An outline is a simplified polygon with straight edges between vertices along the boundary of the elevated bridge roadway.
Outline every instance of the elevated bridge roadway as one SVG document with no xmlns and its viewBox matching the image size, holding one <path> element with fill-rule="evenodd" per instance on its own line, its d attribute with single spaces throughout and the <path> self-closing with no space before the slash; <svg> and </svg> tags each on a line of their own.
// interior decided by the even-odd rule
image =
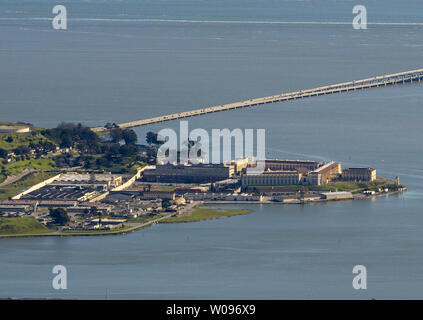
<svg viewBox="0 0 423 320">
<path fill-rule="evenodd" d="M 271 103 L 281 102 L 311 97 L 347 92 L 387 86 L 418 82 L 423 81 L 423 69 L 418 69 L 399 73 L 384 75 L 365 79 L 341 83 L 310 89 L 280 94 L 237 102 L 182 112 L 165 115 L 134 121 L 116 124 L 122 128 L 130 128 L 158 123 L 217 112 L 242 108 L 258 106 Z M 95 127 L 91 130 L 98 132 L 106 130 L 106 127 Z"/>
</svg>

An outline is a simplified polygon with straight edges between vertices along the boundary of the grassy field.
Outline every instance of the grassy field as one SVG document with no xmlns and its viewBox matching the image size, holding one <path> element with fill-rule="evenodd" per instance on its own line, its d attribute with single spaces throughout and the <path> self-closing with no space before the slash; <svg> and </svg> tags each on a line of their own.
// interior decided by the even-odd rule
<svg viewBox="0 0 423 320">
<path fill-rule="evenodd" d="M 205 208 L 201 208 L 196 208 L 192 211 L 192 215 L 185 215 L 177 217 L 173 217 L 165 219 L 160 221 L 160 223 L 170 223 L 191 222 L 216 219 L 228 217 L 237 215 L 248 214 L 253 210 L 243 209 L 225 209 Z"/>
<path fill-rule="evenodd" d="M 16 148 L 21 145 L 28 146 L 31 142 L 37 144 L 41 141 L 48 141 L 53 142 L 42 135 L 39 131 L 41 129 L 34 129 L 34 132 L 24 133 L 15 133 L 11 134 L 3 133 L 0 134 L 0 148 L 6 150 L 11 150 Z M 13 138 L 11 142 L 6 141 L 9 137 Z"/>
<path fill-rule="evenodd" d="M 93 163 L 90 165 L 89 169 L 96 170 L 104 170 L 109 171 L 113 173 L 120 174 L 124 173 L 127 174 L 135 174 L 139 168 L 146 166 L 146 164 L 142 162 L 135 161 L 134 157 L 131 157 L 119 163 L 112 163 L 109 165 L 99 165 L 95 163 Z M 98 159 L 103 157 L 103 155 L 96 155 L 91 157 L 93 161 L 94 162 Z"/>
<path fill-rule="evenodd" d="M 41 234 L 55 232 L 47 228 L 42 224 L 33 218 L 31 217 L 8 218 L 4 218 L 0 217 L 0 235 L 22 235 Z"/>
<path fill-rule="evenodd" d="M 41 158 L 39 159 L 33 159 L 14 162 L 5 166 L 4 171 L 8 176 L 13 175 L 18 175 L 25 169 L 49 170 L 54 170 L 55 168 L 55 163 L 52 159 L 46 158 Z"/>
<path fill-rule="evenodd" d="M 33 159 L 21 161 L 14 162 L 6 165 L 3 164 L 0 173 L 0 183 L 4 181 L 8 176 L 16 176 L 22 173 L 25 169 L 46 170 L 55 170 L 55 162 L 51 159 L 46 158 L 42 159 Z M 0 157 L 0 163 L 2 163 L 2 159 Z"/>
<path fill-rule="evenodd" d="M 35 172 L 14 183 L 0 188 L 0 200 L 5 200 L 14 195 L 18 193 L 23 189 L 27 188 L 45 180 L 58 174 L 55 172 Z"/>
<path fill-rule="evenodd" d="M 131 218 L 127 219 L 128 222 L 139 223 L 145 223 L 150 221 L 155 220 L 159 218 L 164 216 L 166 214 L 156 214 L 158 215 L 150 216 L 139 216 L 135 218 Z"/>
</svg>

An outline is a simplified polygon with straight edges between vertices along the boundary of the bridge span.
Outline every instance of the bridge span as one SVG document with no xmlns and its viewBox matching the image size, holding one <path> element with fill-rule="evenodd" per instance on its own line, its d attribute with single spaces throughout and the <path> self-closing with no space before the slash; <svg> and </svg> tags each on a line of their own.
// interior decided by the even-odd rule
<svg viewBox="0 0 423 320">
<path fill-rule="evenodd" d="M 210 113 L 255 106 L 304 98 L 331 94 L 345 92 L 354 91 L 400 84 L 419 82 L 423 81 L 423 69 L 418 69 L 399 73 L 380 76 L 354 81 L 347 82 L 305 90 L 303 90 L 248 100 L 199 109 L 171 114 L 140 120 L 117 124 L 120 128 L 129 128 L 152 124 L 206 114 Z M 93 127 L 92 130 L 98 132 L 106 130 L 106 127 Z"/>
</svg>

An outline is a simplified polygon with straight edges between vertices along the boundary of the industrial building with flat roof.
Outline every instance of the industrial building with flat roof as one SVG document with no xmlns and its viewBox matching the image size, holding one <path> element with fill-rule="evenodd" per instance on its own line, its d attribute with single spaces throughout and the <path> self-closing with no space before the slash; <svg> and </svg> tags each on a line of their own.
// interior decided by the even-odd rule
<svg viewBox="0 0 423 320">
<path fill-rule="evenodd" d="M 46 185 L 46 186 L 31 192 L 27 194 L 23 195 L 21 199 L 36 200 L 53 200 L 55 201 L 59 200 L 78 201 L 85 201 L 91 199 L 98 193 L 90 188 L 79 186 L 66 186 Z"/>
<path fill-rule="evenodd" d="M 106 189 L 110 187 L 116 187 L 122 184 L 123 180 L 122 175 L 102 174 L 97 174 L 93 173 L 89 174 L 71 173 L 65 173 L 67 174 L 62 174 L 51 184 L 65 186 L 73 185 L 84 186 L 88 186 L 101 189 Z"/>
<path fill-rule="evenodd" d="M 316 169 L 323 164 L 320 162 L 309 160 L 284 160 L 270 159 L 266 159 L 265 162 L 265 170 L 269 169 L 274 171 L 285 170 L 296 170 L 300 168 L 305 168 L 311 171 L 315 170 Z"/>
<path fill-rule="evenodd" d="M 188 165 L 184 164 L 178 165 L 167 164 L 165 165 L 158 165 L 153 169 L 144 170 L 142 180 L 149 182 L 163 182 L 186 183 L 207 183 L 214 182 L 231 178 L 234 174 L 234 164 L 208 164 Z"/>
<path fill-rule="evenodd" d="M 299 185 L 301 181 L 302 175 L 299 171 L 284 171 L 280 170 L 276 171 L 272 171 L 268 169 L 268 170 L 260 174 L 243 174 L 241 178 L 241 183 L 243 187 L 252 186 L 268 186 L 291 185 Z"/>
<path fill-rule="evenodd" d="M 29 126 L 14 126 L 4 125 L 0 125 L 0 133 L 27 133 L 31 131 Z"/>
<path fill-rule="evenodd" d="M 323 192 L 321 193 L 322 199 L 329 200 L 339 200 L 352 199 L 353 197 L 352 193 L 350 192 Z"/>
</svg>

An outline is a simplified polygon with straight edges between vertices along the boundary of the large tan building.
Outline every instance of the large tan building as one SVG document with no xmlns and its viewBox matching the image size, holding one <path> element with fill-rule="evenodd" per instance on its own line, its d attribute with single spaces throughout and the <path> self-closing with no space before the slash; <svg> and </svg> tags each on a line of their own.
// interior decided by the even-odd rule
<svg viewBox="0 0 423 320">
<path fill-rule="evenodd" d="M 342 173 L 342 180 L 347 181 L 374 181 L 376 178 L 376 169 L 370 168 L 346 168 Z"/>
<path fill-rule="evenodd" d="M 300 168 L 304 168 L 309 170 L 312 171 L 316 169 L 323 164 L 320 162 L 308 160 L 271 160 L 267 159 L 266 161 L 265 159 L 265 170 L 269 169 L 274 171 L 287 170 L 296 170 Z"/>
<path fill-rule="evenodd" d="M 253 186 L 269 186 L 292 185 L 299 185 L 301 181 L 302 174 L 297 171 L 274 171 L 268 170 L 264 172 L 259 174 L 243 174 L 241 179 L 242 187 Z"/>
<path fill-rule="evenodd" d="M 303 184 L 316 185 L 321 185 L 326 184 L 340 177 L 341 171 L 341 166 L 339 163 L 335 162 L 332 161 L 324 165 L 309 173 L 303 180 Z"/>
<path fill-rule="evenodd" d="M 263 173 L 255 174 L 243 174 L 241 179 L 242 187 L 253 186 L 270 186 L 293 185 L 319 185 L 326 184 L 338 178 L 341 173 L 341 165 L 336 162 L 331 162 L 324 164 L 315 161 L 299 160 L 266 160 L 265 170 Z"/>
<path fill-rule="evenodd" d="M 232 160 L 230 164 L 234 167 L 234 171 L 236 174 L 240 173 L 243 169 L 247 168 L 249 161 L 249 159 L 247 158 L 242 158 L 240 159 Z"/>
</svg>

